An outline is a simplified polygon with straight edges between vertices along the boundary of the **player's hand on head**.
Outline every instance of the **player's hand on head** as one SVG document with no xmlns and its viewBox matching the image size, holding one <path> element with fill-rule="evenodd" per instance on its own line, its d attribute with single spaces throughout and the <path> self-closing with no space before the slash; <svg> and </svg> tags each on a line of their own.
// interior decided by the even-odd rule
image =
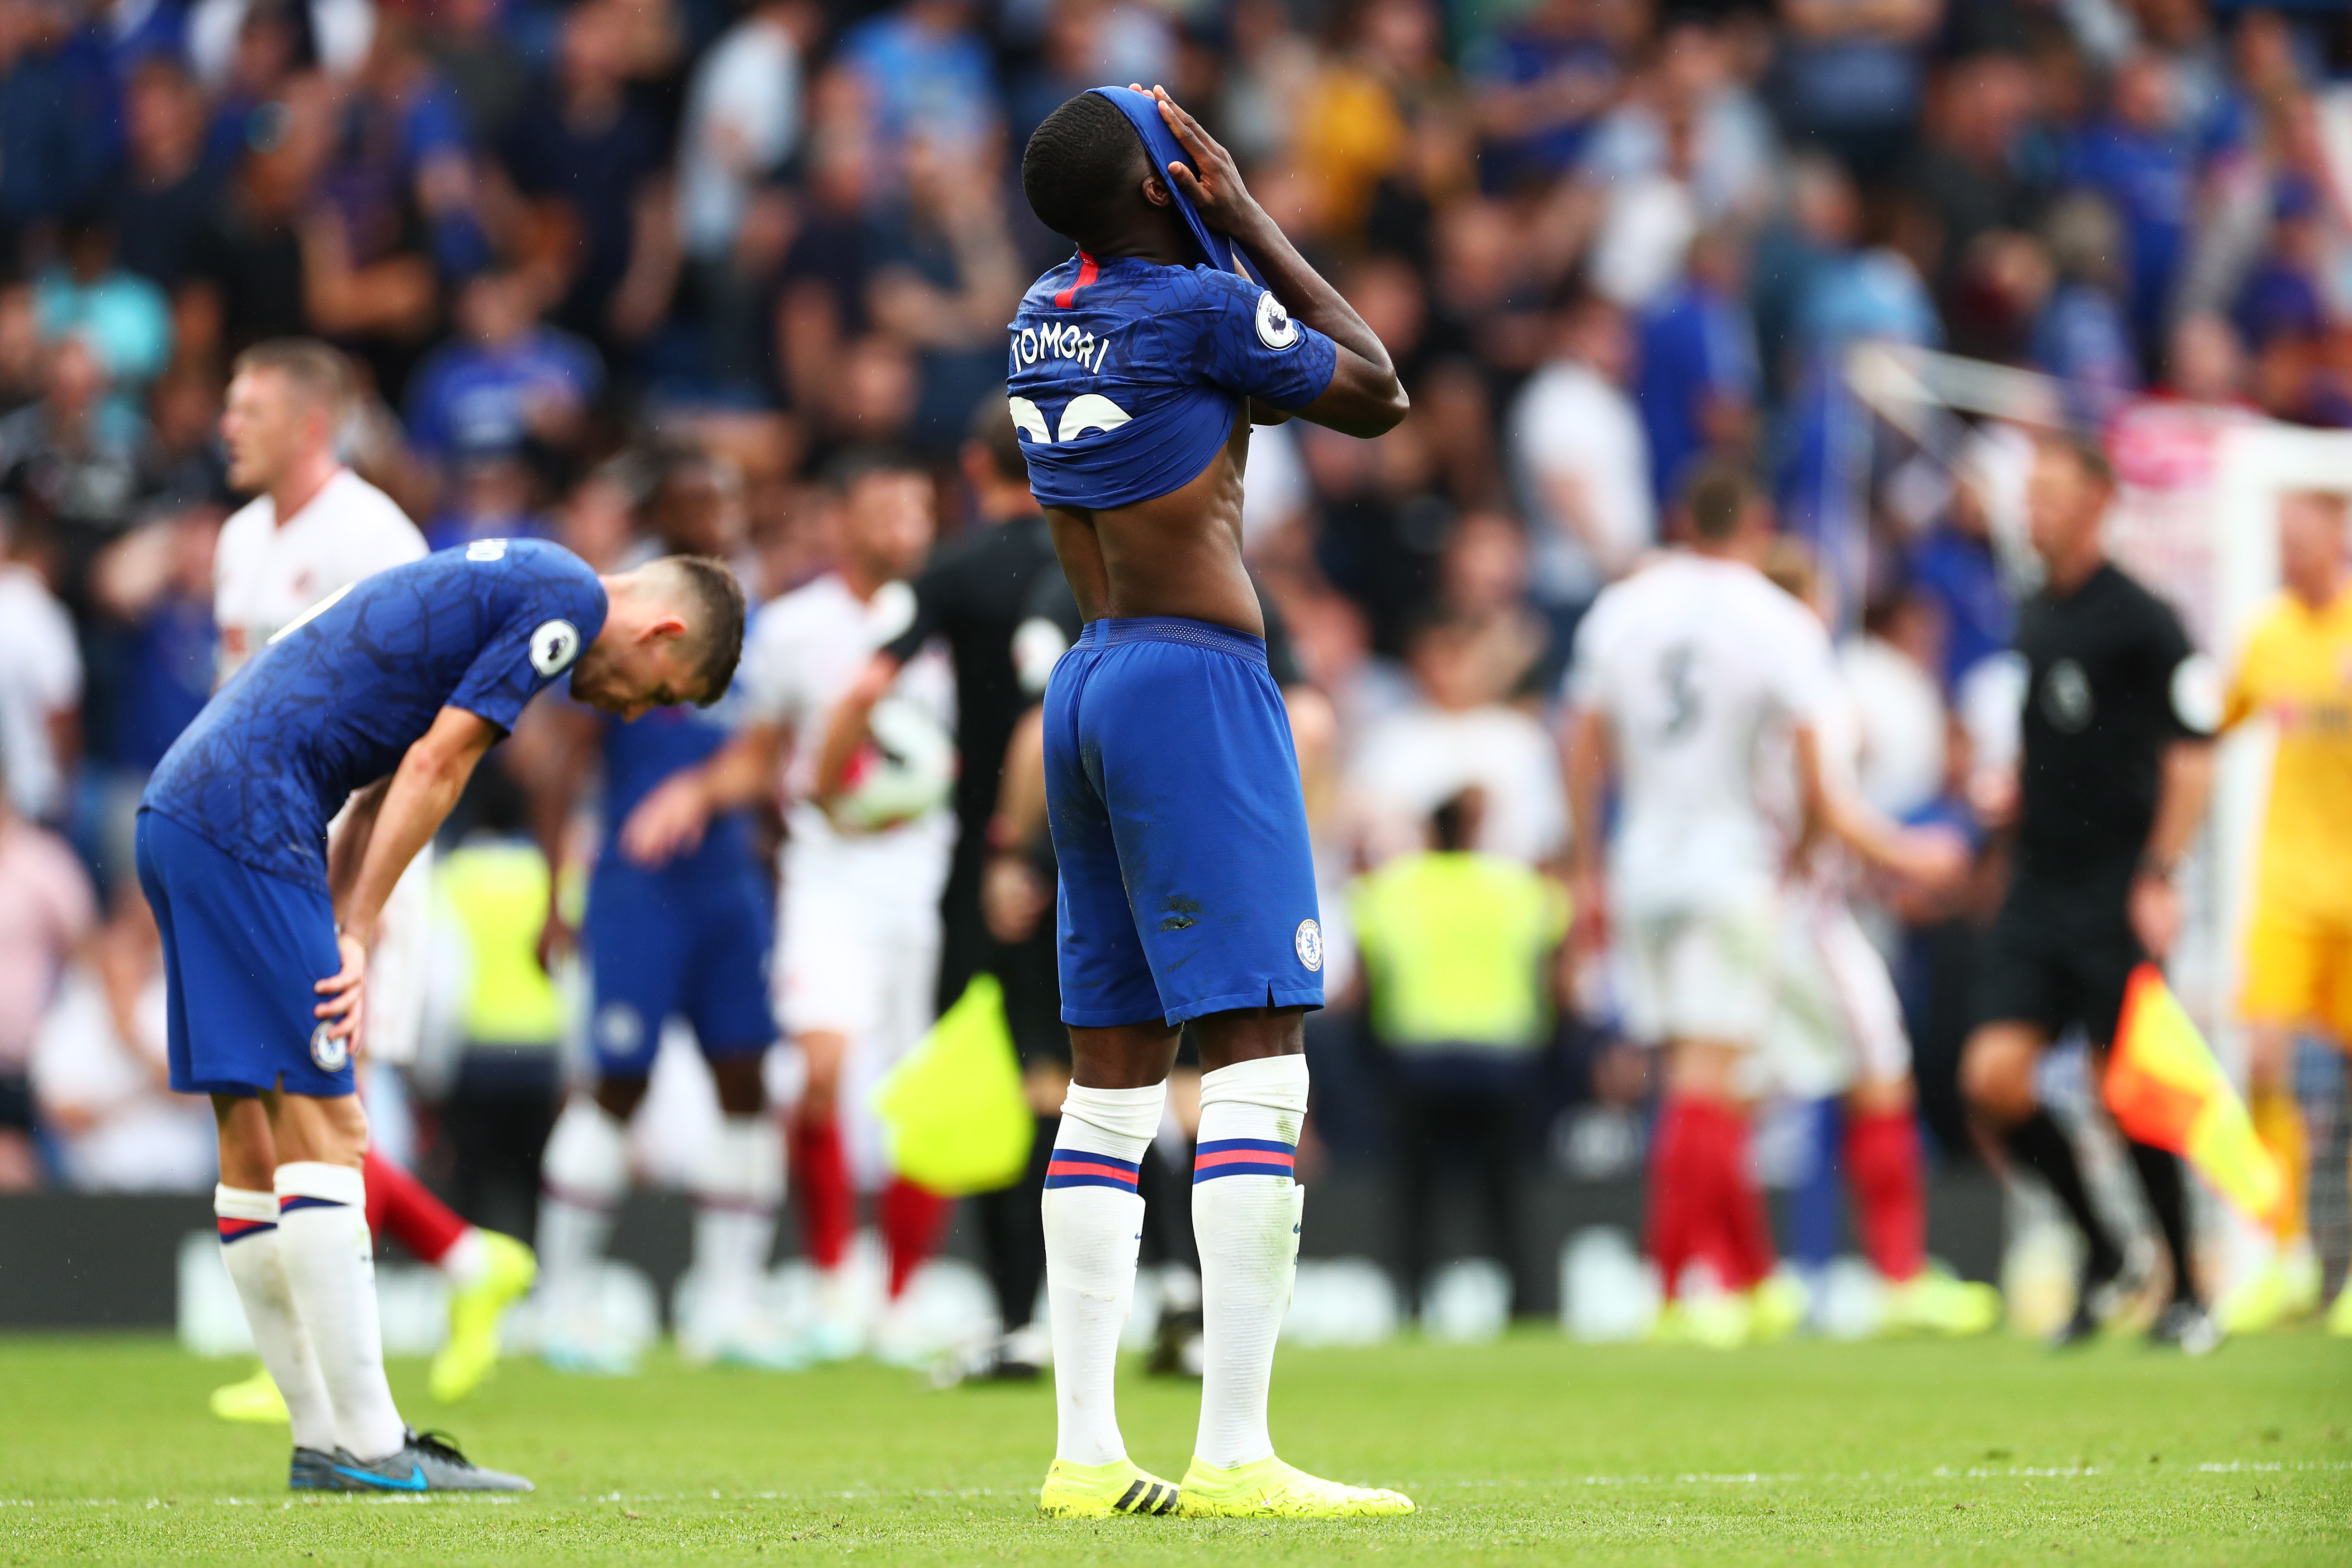
<svg viewBox="0 0 2352 1568">
<path fill-rule="evenodd" d="M 1162 173 L 1191 203 L 1211 230 L 1239 236 L 1260 214 L 1231 154 L 1160 86 L 1149 89 L 1157 101 L 1161 118 L 1192 158 L 1199 172 L 1173 163 Z"/>
<path fill-rule="evenodd" d="M 709 809 L 697 780 L 690 773 L 673 774 L 649 792 L 624 822 L 618 840 L 623 853 L 630 861 L 646 868 L 657 868 L 680 854 L 690 852 L 699 846 L 708 823 Z"/>
<path fill-rule="evenodd" d="M 341 965 L 336 973 L 315 983 L 314 991 L 326 998 L 314 1007 L 314 1016 L 329 1022 L 329 1037 L 357 1041 L 362 1020 L 367 952 L 365 944 L 355 936 L 338 930 L 336 939 Z"/>
</svg>

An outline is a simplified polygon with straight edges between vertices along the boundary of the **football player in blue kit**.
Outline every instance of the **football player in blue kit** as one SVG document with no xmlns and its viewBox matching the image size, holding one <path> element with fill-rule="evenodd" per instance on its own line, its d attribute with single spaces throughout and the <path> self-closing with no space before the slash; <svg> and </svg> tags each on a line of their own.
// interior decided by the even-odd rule
<svg viewBox="0 0 2352 1568">
<path fill-rule="evenodd" d="M 642 861 L 623 851 L 622 828 L 658 784 L 710 758 L 742 720 L 731 696 L 711 705 L 662 707 L 632 722 L 573 707 L 554 723 L 562 754 L 541 769 L 534 812 L 551 864 L 558 864 L 578 784 L 603 758 L 602 840 L 588 889 L 582 942 L 593 991 L 588 1036 L 597 1077 L 592 1091 L 568 1101 L 544 1150 L 539 1242 L 548 1321 L 542 1353 L 563 1369 L 618 1373 L 634 1370 L 634 1356 L 599 1331 L 593 1310 L 600 1264 L 629 1179 L 625 1125 L 644 1097 L 666 1019 L 684 1016 L 714 1075 L 721 1121 L 695 1173 L 694 1310 L 677 1328 L 689 1358 L 783 1369 L 806 1359 L 760 1324 L 756 1302 L 782 1194 L 784 1155 L 761 1079 L 762 1059 L 777 1034 L 766 985 L 773 919 L 765 873 L 743 811 L 715 815 L 698 839 Z M 716 557 L 728 553 L 722 476 L 709 458 L 681 452 L 661 458 L 643 505 L 650 549 Z M 554 907 L 549 912 L 550 947 L 569 939 Z"/>
<path fill-rule="evenodd" d="M 216 694 L 153 771 L 136 823 L 137 868 L 163 938 L 172 1088 L 212 1096 L 219 1126 L 222 1187 L 251 1208 L 219 1207 L 224 1248 L 255 1340 L 292 1419 L 292 1488 L 343 1491 L 520 1490 L 529 1482 L 472 1465 L 445 1441 L 405 1426 L 384 1381 L 361 1166 L 368 1137 L 352 1072 L 369 945 L 394 881 L 445 818 L 482 755 L 509 731 L 530 697 L 568 672 L 573 697 L 623 718 L 723 694 L 740 654 L 744 601 L 731 575 L 718 563 L 673 556 L 605 578 L 558 545 L 488 539 L 384 571 L 332 594 L 283 630 Z M 330 845 L 326 825 L 349 801 L 352 812 Z M 257 1100 L 268 1136 L 256 1134 Z"/>
<path fill-rule="evenodd" d="M 1383 434 L 1404 417 L 1407 401 L 1382 344 L 1250 197 L 1229 154 L 1161 89 L 1100 88 L 1069 100 L 1043 122 L 1024 150 L 1022 182 L 1034 212 L 1077 250 L 1030 287 L 1011 326 L 1009 395 L 1032 479 L 1086 626 L 1055 668 L 1045 699 L 1046 790 L 1059 876 L 1057 921 L 1064 1017 L 1075 1064 L 1043 1195 L 1057 1409 L 1057 1453 L 1039 1497 L 1045 1513 L 1333 1517 L 1410 1512 L 1407 1498 L 1308 1477 L 1275 1457 L 1265 1414 L 1272 1353 L 1294 1279 L 1303 1204 L 1294 1157 L 1308 1100 L 1301 1016 L 1322 1003 L 1322 934 L 1298 770 L 1282 697 L 1269 674 L 1259 604 L 1241 558 L 1242 484 L 1251 424 L 1297 416 L 1360 437 Z M 1192 1203 L 1202 1266 L 1205 1362 L 1199 1436 L 1181 1489 L 1130 1461 L 1115 1419 L 1113 1370 L 1143 1225 L 1137 1167 L 1160 1127 L 1179 1030 L 1191 1024 L 1204 1068 Z"/>
</svg>

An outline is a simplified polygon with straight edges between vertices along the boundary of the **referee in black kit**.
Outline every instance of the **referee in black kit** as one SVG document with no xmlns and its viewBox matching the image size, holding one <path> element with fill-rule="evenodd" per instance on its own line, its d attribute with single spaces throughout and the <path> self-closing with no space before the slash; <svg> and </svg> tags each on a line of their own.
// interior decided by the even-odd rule
<svg viewBox="0 0 2352 1568">
<path fill-rule="evenodd" d="M 1969 1103 L 2012 1152 L 2042 1175 L 2082 1232 L 2085 1247 L 2077 1307 L 2055 1342 L 2069 1345 L 2093 1335 L 2125 1259 L 2092 1204 L 2069 1140 L 2037 1098 L 2035 1068 L 2042 1054 L 2069 1026 L 2081 1025 L 2101 1059 L 2116 1026 L 2129 972 L 2146 957 L 2164 958 L 2181 926 L 2175 871 L 2204 814 L 2212 780 L 2212 735 L 2221 710 L 2218 677 L 2166 605 L 2106 559 L 2101 531 L 2114 487 L 2111 467 L 2095 446 L 2053 438 L 2037 448 L 2027 499 L 2032 542 L 2046 570 L 2046 584 L 2021 608 L 2016 647 L 2028 664 L 2013 882 L 1985 948 L 1975 1027 L 1965 1048 L 1960 1079 Z M 2171 1299 L 2150 1330 L 2150 1341 L 2203 1354 L 2220 1337 L 2195 1295 L 2180 1163 L 2167 1150 L 2128 1142 L 2129 1153 L 2171 1258 Z"/>
<path fill-rule="evenodd" d="M 1015 666 L 1014 640 L 1042 579 L 1061 580 L 1047 521 L 1028 490 L 1026 462 L 1002 390 L 980 403 L 959 456 L 962 476 L 976 505 L 976 526 L 936 552 L 913 584 L 916 611 L 908 626 L 877 653 L 827 722 L 818 776 L 833 780 L 868 736 L 869 714 L 903 668 L 935 636 L 949 647 L 957 688 L 957 739 L 961 763 L 953 796 L 959 833 L 941 900 L 942 941 L 936 1009 L 944 1013 L 978 973 L 993 973 L 1003 985 L 1007 1020 L 1029 1081 L 1032 1108 L 1039 1119 L 1029 1173 L 1011 1187 L 974 1197 L 1004 1333 L 965 1374 L 1022 1381 L 1038 1376 L 1046 1346 L 1030 1322 L 1045 1265 L 1039 1194 L 1056 1134 L 1060 1090 L 1068 1075 L 1068 1037 L 1062 1025 L 1052 921 L 1023 942 L 999 942 L 982 915 L 982 889 L 992 858 L 989 839 L 1011 736 L 1030 701 Z"/>
</svg>

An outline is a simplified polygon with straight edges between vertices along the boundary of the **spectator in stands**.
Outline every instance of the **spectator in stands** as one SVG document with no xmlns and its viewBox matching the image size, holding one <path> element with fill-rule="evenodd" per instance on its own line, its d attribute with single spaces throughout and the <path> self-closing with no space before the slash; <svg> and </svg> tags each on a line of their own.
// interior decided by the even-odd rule
<svg viewBox="0 0 2352 1568">
<path fill-rule="evenodd" d="M 1438 111 L 1459 90 L 1451 69 L 1439 53 L 1440 21 L 1427 0 L 1357 0 L 1339 12 L 1334 26 L 1343 41 L 1330 55 L 1298 109 L 1292 151 L 1304 200 L 1298 221 L 1307 233 L 1332 245 L 1351 246 L 1360 239 L 1379 180 L 1402 168 L 1410 154 L 1413 126 L 1423 114 Z"/>
<path fill-rule="evenodd" d="M 2139 385 L 2139 363 L 2121 296 L 2125 270 L 2119 263 L 2120 234 L 2112 211 L 2103 200 L 2087 193 L 2076 193 L 2057 202 L 2047 217 L 2045 233 L 2056 285 L 2032 325 L 2032 353 L 2035 367 L 2066 383 L 2066 416 L 2081 427 L 2102 426 Z"/>
<path fill-rule="evenodd" d="M 100 54 L 74 47 L 79 14 L 68 7 L 26 5 L 12 8 L 7 26 L 0 31 L 0 232 L 18 233 L 27 225 L 57 220 L 79 209 L 97 195 L 110 155 L 113 87 Z"/>
<path fill-rule="evenodd" d="M 33 1140 L 36 1124 L 27 1069 L 36 1037 L 68 959 L 92 931 L 96 903 L 85 871 L 64 841 L 18 813 L 9 795 L 6 755 L 0 755 L 0 1191 L 22 1190 L 39 1184 L 39 1169 Z"/>
<path fill-rule="evenodd" d="M 2003 584 L 2000 565 L 1990 531 L 1988 477 L 1981 467 L 1964 466 L 1955 481 L 1948 506 L 1911 551 L 1907 572 L 1918 594 L 1934 605 L 1943 631 L 1940 685 L 1948 696 L 1958 692 L 1969 672 L 1981 661 L 2010 647 L 2014 626 L 2014 605 Z"/>
<path fill-rule="evenodd" d="M 50 342 L 44 352 L 41 399 L 0 420 L 0 490 L 28 531 L 56 553 L 47 565 L 50 587 L 79 612 L 84 602 L 84 580 L 90 560 L 129 527 L 137 505 L 151 490 L 152 453 L 143 419 L 135 408 L 109 398 L 106 370 L 97 353 L 79 336 Z"/>
<path fill-rule="evenodd" d="M 1551 862 L 1562 852 L 1567 837 L 1566 803 L 1557 749 L 1539 720 L 1503 700 L 1538 651 L 1508 617 L 1429 617 L 1409 637 L 1406 661 L 1415 686 L 1414 700 L 1371 723 L 1358 739 L 1344 781 L 1369 858 L 1377 862 L 1418 847 L 1431 811 L 1475 784 L 1483 796 L 1470 844 L 1484 852 L 1531 866 Z"/>
<path fill-rule="evenodd" d="M 1686 275 L 1653 302 L 1638 320 L 1638 368 L 1634 386 L 1647 446 L 1653 500 L 1661 511 L 1669 505 L 1691 463 L 1706 454 L 1742 456 L 1751 444 L 1761 390 L 1753 329 L 1745 303 L 1744 256 L 1737 235 L 1720 227 L 1701 234 L 1692 247 Z"/>
<path fill-rule="evenodd" d="M 69 804 L 71 771 L 80 749 L 80 709 L 83 694 L 83 663 L 72 617 L 54 592 L 57 553 L 43 525 L 20 514 L 0 532 L 0 758 L 14 816 L 31 821 L 63 821 Z"/>
<path fill-rule="evenodd" d="M 764 381 L 767 346 L 756 320 L 792 233 L 788 199 L 769 184 L 800 150 L 803 132 L 803 60 L 822 30 L 822 16 L 807 0 L 760 0 L 701 57 L 688 85 L 677 160 L 679 234 L 698 309 L 705 321 L 710 374 L 723 384 L 740 386 Z"/>
<path fill-rule="evenodd" d="M 1559 948 L 1567 930 L 1567 899 L 1561 885 L 1515 859 L 1478 851 L 1483 793 L 1474 785 L 1448 796 L 1428 817 L 1428 847 L 1391 860 L 1350 886 L 1347 905 L 1361 959 L 1368 1019 L 1392 1088 L 1399 1278 L 1406 1300 L 1427 1310 L 1426 1289 L 1439 1254 L 1434 1209 L 1445 1158 L 1465 1154 L 1475 1166 L 1489 1247 L 1510 1274 L 1513 1313 L 1526 1312 L 1535 1289 L 1522 1222 L 1534 1071 L 1550 1035 Z"/>
<path fill-rule="evenodd" d="M 1004 376 L 1004 326 L 1026 286 L 1007 227 L 1002 185 L 953 147 L 924 139 L 910 143 L 906 154 L 908 202 L 902 216 L 872 226 L 865 244 L 866 317 L 879 329 L 919 353 L 920 385 L 911 435 L 920 449 L 944 455 L 960 446 L 974 402 Z"/>
<path fill-rule="evenodd" d="M 1934 282 L 1938 298 L 1950 300 L 1960 264 L 1982 236 L 1998 231 L 2030 232 L 2038 226 L 2049 192 L 2021 144 L 2033 108 L 2035 87 L 2024 58 L 2006 49 L 1993 49 L 1956 59 L 1941 70 L 1929 98 L 1921 147 L 1903 174 L 1904 183 L 1917 192 L 1938 223 L 1943 239 Z"/>
<path fill-rule="evenodd" d="M 215 687 L 216 629 L 213 616 L 213 561 L 224 508 L 196 496 L 133 531 L 101 554 L 92 570 L 91 596 L 95 609 L 119 630 L 123 674 L 110 710 L 111 733 L 104 739 L 104 768 L 93 768 L 97 815 L 95 849 L 110 885 L 122 886 L 133 864 L 131 836 L 138 797 L 151 771 L 208 700 Z"/>
<path fill-rule="evenodd" d="M 42 1120 L 56 1140 L 65 1185 L 82 1191 L 205 1191 L 216 1177 L 216 1136 L 209 1107 L 201 1097 L 176 1095 L 169 1088 L 167 1005 L 161 945 L 152 914 L 134 882 L 123 885 L 114 915 L 100 929 L 85 960 L 68 968 L 32 1045 L 30 1079 Z"/>
<path fill-rule="evenodd" d="M 186 274 L 200 227 L 219 199 L 221 166 L 205 157 L 204 97 L 180 62 L 153 56 L 138 66 L 125 86 L 126 162 L 108 207 L 121 266 L 167 289 L 176 287 Z"/>
<path fill-rule="evenodd" d="M 886 188 L 895 188 L 902 178 L 905 152 L 916 141 L 977 153 L 996 148 L 1003 122 L 993 64 L 989 48 L 973 28 L 970 0 L 907 0 L 896 8 L 853 26 L 841 41 L 837 59 L 863 89 L 880 159 L 878 173 Z"/>
<path fill-rule="evenodd" d="M 152 280 L 118 266 L 114 230 L 102 212 L 93 207 L 70 216 L 62 228 L 62 263 L 45 269 L 36 284 L 34 301 L 39 331 L 48 340 L 74 337 L 87 343 L 108 375 L 113 395 L 133 404 L 140 390 L 163 370 L 170 356 L 173 338 L 166 297 Z"/>
<path fill-rule="evenodd" d="M 2105 196 L 2121 218 L 2129 261 L 2126 297 L 2130 319 L 2143 343 L 2158 342 L 2183 248 L 2197 169 L 2194 142 L 2178 128 L 2179 83 L 2165 58 L 2145 49 L 2127 58 L 2115 73 L 2105 114 L 2074 140 L 2067 153 L 2066 177 Z"/>
<path fill-rule="evenodd" d="M 1854 4 L 1848 0 L 1781 0 L 1776 10 L 1783 31 L 1775 67 L 1774 94 L 1782 124 L 1791 134 L 1820 143 L 1859 174 L 1868 177 L 1892 172 L 1908 153 L 1923 93 L 1925 52 L 1945 15 L 1944 0 L 1885 0 L 1877 4 Z"/>
<path fill-rule="evenodd" d="M 450 466 L 475 459 L 514 458 L 531 443 L 565 451 L 578 447 L 588 409 L 601 392 L 604 376 L 599 357 L 587 342 L 540 320 L 545 284 L 541 275 L 520 268 L 487 270 L 467 280 L 457 293 L 455 315 L 461 332 L 425 359 L 410 381 L 404 417 L 409 445 L 427 463 Z"/>
<path fill-rule="evenodd" d="M 633 40 L 622 0 L 585 0 L 564 16 L 553 73 L 510 124 L 499 152 L 505 174 L 541 221 L 574 237 L 563 248 L 575 258 L 554 320 L 608 351 L 641 342 L 658 326 L 670 306 L 679 257 L 672 181 L 667 170 L 661 126 L 626 90 Z"/>
<path fill-rule="evenodd" d="M 1596 295 L 1572 297 L 1555 316 L 1550 360 L 1528 383 L 1510 414 L 1509 458 L 1532 532 L 1536 597 L 1554 617 L 1561 643 L 1600 589 L 1623 573 L 1657 537 L 1648 442 L 1637 410 L 1625 390 L 1634 347 L 1622 311 Z"/>
<path fill-rule="evenodd" d="M 1544 0 L 1486 36 L 1468 51 L 1464 64 L 1482 136 L 1481 177 L 1485 189 L 1498 193 L 1555 180 L 1576 167 L 1585 152 L 1595 121 L 1616 96 L 1621 70 L 1618 45 L 1626 31 L 1624 7 L 1609 0 Z"/>
<path fill-rule="evenodd" d="M 520 52 L 504 26 L 504 0 L 438 0 L 429 9 L 429 23 L 420 45 L 454 92 L 472 144 L 478 148 L 498 147 L 530 92 L 530 73 Z"/>
<path fill-rule="evenodd" d="M 313 75 L 289 78 L 265 109 L 253 110 L 250 136 L 241 132 L 231 152 L 235 169 L 218 203 L 194 237 L 181 285 L 178 312 L 184 353 L 225 363 L 257 341 L 310 332 L 303 224 L 312 211 L 317 182 L 331 145 L 331 89 Z"/>
</svg>

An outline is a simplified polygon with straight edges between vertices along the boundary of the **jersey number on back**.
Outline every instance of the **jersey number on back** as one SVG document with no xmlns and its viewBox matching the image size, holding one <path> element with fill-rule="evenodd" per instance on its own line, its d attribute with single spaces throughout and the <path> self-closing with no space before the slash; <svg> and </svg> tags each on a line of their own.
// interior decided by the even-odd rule
<svg viewBox="0 0 2352 1568">
<path fill-rule="evenodd" d="M 1044 414 L 1032 400 L 1016 395 L 1008 397 L 1008 405 L 1016 428 L 1036 443 L 1072 442 L 1090 430 L 1109 432 L 1129 422 L 1131 416 L 1106 396 L 1090 393 L 1074 396 L 1063 410 L 1057 433 L 1049 432 Z"/>
<path fill-rule="evenodd" d="M 1693 675 L 1696 651 L 1692 644 L 1674 644 L 1662 654 L 1659 663 L 1659 675 L 1666 704 L 1666 716 L 1660 731 L 1665 741 L 1679 741 L 1697 726 L 1701 714 L 1701 695 Z"/>
</svg>

